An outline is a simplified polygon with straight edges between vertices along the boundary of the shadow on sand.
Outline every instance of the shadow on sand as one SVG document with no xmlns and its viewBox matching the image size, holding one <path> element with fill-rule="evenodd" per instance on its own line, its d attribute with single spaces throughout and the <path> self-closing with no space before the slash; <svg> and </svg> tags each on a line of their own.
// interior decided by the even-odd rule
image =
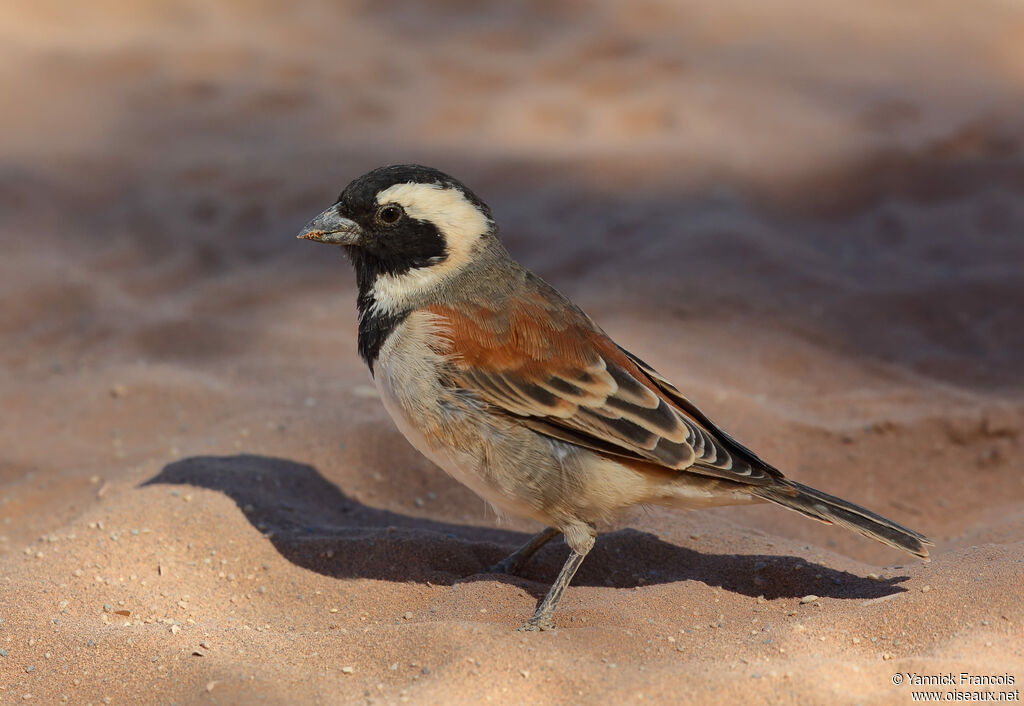
<svg viewBox="0 0 1024 706">
<path fill-rule="evenodd" d="M 251 455 L 222 456 L 193 457 L 170 463 L 145 484 L 184 484 L 223 492 L 235 501 L 252 524 L 266 534 L 283 557 L 297 565 L 330 577 L 425 582 L 449 586 L 465 579 L 536 583 L 526 589 L 541 596 L 565 559 L 568 550 L 560 540 L 549 544 L 533 558 L 520 578 L 479 573 L 525 541 L 529 536 L 518 532 L 439 522 L 368 507 L 346 496 L 313 467 L 283 459 Z M 693 580 L 745 595 L 773 598 L 813 595 L 850 599 L 876 598 L 907 590 L 897 585 L 905 576 L 878 582 L 816 564 L 795 556 L 707 554 L 670 544 L 649 533 L 626 529 L 602 535 L 573 581 L 574 585 L 624 587 Z"/>
</svg>

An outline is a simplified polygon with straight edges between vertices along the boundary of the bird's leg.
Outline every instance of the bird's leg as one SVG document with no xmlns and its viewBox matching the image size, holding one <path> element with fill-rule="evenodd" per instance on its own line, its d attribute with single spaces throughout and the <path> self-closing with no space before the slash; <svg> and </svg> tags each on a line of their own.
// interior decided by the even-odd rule
<svg viewBox="0 0 1024 706">
<path fill-rule="evenodd" d="M 547 594 L 536 610 L 534 614 L 519 630 L 532 631 L 552 630 L 555 626 L 551 618 L 564 592 L 587 554 L 592 548 L 595 542 L 595 531 L 591 526 L 581 524 L 568 527 L 564 531 L 565 539 L 571 550 L 569 556 Z"/>
<path fill-rule="evenodd" d="M 561 534 L 560 530 L 551 527 L 547 527 L 536 535 L 510 555 L 499 562 L 483 570 L 490 573 L 518 574 L 524 563 L 531 558 L 534 553 L 551 540 Z"/>
</svg>

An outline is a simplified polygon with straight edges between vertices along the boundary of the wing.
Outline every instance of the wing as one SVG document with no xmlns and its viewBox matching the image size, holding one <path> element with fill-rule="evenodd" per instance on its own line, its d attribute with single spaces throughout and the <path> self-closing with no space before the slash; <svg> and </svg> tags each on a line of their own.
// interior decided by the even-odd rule
<svg viewBox="0 0 1024 706">
<path fill-rule="evenodd" d="M 708 419 L 653 370 L 617 346 L 588 317 L 556 293 L 539 290 L 518 298 L 514 306 L 497 309 L 482 307 L 471 310 L 436 305 L 428 310 L 436 316 L 444 353 L 451 360 L 451 384 L 464 388 L 543 434 L 606 453 L 654 463 L 669 468 L 759 485 L 771 482 L 771 477 L 780 475 L 718 429 Z"/>
<path fill-rule="evenodd" d="M 784 477 L 782 473 L 762 459 L 714 423 L 670 382 L 648 364 L 633 354 L 619 347 L 620 351 L 627 356 L 650 381 L 683 412 L 712 434 L 718 443 L 722 444 L 732 456 L 737 457 L 747 464 L 764 470 L 768 475 L 778 478 Z"/>
</svg>

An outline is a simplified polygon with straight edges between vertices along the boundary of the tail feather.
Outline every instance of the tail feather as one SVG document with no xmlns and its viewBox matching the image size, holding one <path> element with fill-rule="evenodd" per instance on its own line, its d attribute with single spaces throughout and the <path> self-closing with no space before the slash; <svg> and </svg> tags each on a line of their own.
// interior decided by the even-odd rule
<svg viewBox="0 0 1024 706">
<path fill-rule="evenodd" d="M 893 547 L 925 559 L 929 557 L 927 547 L 932 544 L 926 537 L 857 505 L 801 484 L 782 478 L 776 484 L 751 487 L 751 492 L 765 499 L 828 524 L 837 524 Z"/>
</svg>

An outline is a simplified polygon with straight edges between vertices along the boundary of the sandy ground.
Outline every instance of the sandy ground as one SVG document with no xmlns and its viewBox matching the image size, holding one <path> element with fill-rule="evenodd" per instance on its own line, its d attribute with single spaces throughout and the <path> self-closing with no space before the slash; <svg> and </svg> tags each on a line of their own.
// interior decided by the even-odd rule
<svg viewBox="0 0 1024 706">
<path fill-rule="evenodd" d="M 1024 154 L 1024 11 L 1017 2 L 637 2 L 146 2 L 44 2 L 0 6 L 0 401 L 0 703 L 468 703 L 911 703 L 911 686 L 893 684 L 893 673 L 1005 675 L 1014 686 L 936 688 L 1017 690 L 1024 679 Z M 641 508 L 607 528 L 566 595 L 555 633 L 517 634 L 567 553 L 560 542 L 544 549 L 520 579 L 479 574 L 536 528 L 499 518 L 408 446 L 389 422 L 355 353 L 353 277 L 340 257 L 292 237 L 349 179 L 378 164 L 416 160 L 459 175 L 493 206 L 513 253 L 579 302 L 620 342 L 659 368 L 715 419 L 794 478 L 860 503 L 927 534 L 937 543 L 929 565 L 772 506 L 686 514 Z"/>
</svg>

